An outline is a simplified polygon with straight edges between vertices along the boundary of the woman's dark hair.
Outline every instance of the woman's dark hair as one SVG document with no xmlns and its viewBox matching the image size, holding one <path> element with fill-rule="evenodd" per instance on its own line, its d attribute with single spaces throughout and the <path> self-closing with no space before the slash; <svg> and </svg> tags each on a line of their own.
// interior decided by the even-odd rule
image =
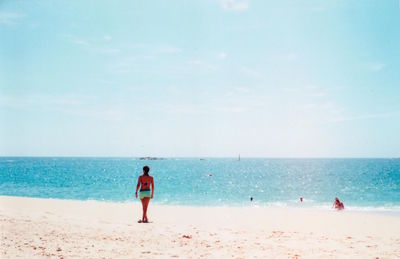
<svg viewBox="0 0 400 259">
<path fill-rule="evenodd" d="M 143 167 L 144 175 L 148 175 L 148 173 L 150 170 L 149 165 L 148 167 L 147 165 Z"/>
</svg>

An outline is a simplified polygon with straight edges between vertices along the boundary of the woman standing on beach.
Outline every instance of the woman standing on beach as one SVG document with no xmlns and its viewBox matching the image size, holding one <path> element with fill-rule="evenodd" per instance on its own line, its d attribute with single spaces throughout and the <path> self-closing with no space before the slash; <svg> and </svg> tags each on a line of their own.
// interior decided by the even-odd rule
<svg viewBox="0 0 400 259">
<path fill-rule="evenodd" d="M 150 170 L 149 166 L 144 166 L 143 169 L 143 175 L 139 176 L 135 194 L 137 199 L 138 197 L 138 191 L 140 186 L 140 192 L 139 196 L 142 204 L 143 212 L 142 220 L 137 221 L 140 223 L 148 223 L 147 212 L 148 205 L 150 201 L 153 197 L 154 189 L 154 184 L 153 177 L 148 174 Z M 151 194 L 150 191 L 150 184 L 151 186 Z"/>
</svg>

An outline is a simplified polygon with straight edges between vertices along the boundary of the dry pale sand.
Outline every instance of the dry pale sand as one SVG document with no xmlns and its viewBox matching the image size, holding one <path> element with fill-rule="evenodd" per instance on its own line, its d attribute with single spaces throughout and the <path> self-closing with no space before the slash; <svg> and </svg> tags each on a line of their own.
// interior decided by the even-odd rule
<svg viewBox="0 0 400 259">
<path fill-rule="evenodd" d="M 301 209 L 243 208 L 223 207 L 214 208 L 206 207 L 189 207 L 150 205 L 148 214 L 153 223 L 145 224 L 136 223 L 141 215 L 141 203 L 116 203 L 25 198 L 0 196 L 1 242 L 1 258 L 37 257 L 72 258 L 118 258 L 122 257 L 137 258 L 173 257 L 188 258 L 220 258 L 224 257 L 245 258 L 327 258 L 357 257 L 362 258 L 400 258 L 400 217 L 371 214 Z"/>
</svg>

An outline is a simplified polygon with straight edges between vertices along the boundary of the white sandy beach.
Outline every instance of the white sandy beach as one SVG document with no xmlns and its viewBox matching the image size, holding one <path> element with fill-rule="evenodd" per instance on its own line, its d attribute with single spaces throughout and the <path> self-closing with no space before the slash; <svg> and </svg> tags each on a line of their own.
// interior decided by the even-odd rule
<svg viewBox="0 0 400 259">
<path fill-rule="evenodd" d="M 332 257 L 337 258 L 348 257 L 371 258 L 400 258 L 400 217 L 362 213 L 292 209 L 213 207 L 196 207 L 149 205 L 149 219 L 153 222 L 148 224 L 136 223 L 141 215 L 141 203 L 119 203 L 41 199 L 0 196 L 1 240 L 1 258 L 36 257 L 71 258 L 118 258 L 122 257 L 139 258 L 171 257 L 182 258 L 221 258 L 225 257 L 242 258 L 321 258 Z M 192 237 L 185 239 L 184 235 Z"/>
</svg>

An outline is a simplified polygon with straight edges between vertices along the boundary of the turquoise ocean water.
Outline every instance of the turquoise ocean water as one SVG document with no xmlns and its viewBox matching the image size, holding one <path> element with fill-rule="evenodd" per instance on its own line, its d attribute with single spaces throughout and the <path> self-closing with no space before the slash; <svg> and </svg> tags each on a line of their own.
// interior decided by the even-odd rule
<svg viewBox="0 0 400 259">
<path fill-rule="evenodd" d="M 240 162 L 235 158 L 192 158 L 153 160 L 141 160 L 133 158 L 44 158 L 0 157 L 0 195 L 86 200 L 99 200 L 123 202 L 133 201 L 137 179 L 144 165 L 149 165 L 151 169 L 150 173 L 155 179 L 155 203 L 162 204 L 205 206 L 277 206 L 329 208 L 337 195 L 343 201 L 347 209 L 354 210 L 400 212 L 400 159 L 282 159 L 242 158 Z M 303 197 L 305 202 L 299 203 L 299 197 Z M 255 198 L 251 204 L 250 197 Z"/>
</svg>

